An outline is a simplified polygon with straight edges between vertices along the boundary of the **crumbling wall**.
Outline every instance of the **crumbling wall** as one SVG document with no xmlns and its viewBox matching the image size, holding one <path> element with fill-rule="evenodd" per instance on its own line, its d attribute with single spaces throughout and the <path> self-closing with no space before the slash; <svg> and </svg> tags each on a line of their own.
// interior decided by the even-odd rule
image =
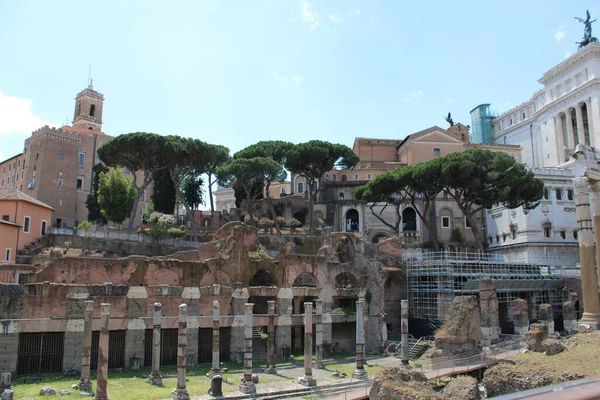
<svg viewBox="0 0 600 400">
<path fill-rule="evenodd" d="M 477 296 L 456 296 L 447 315 L 447 319 L 440 329 L 435 333 L 435 344 L 438 349 L 448 352 L 471 350 L 475 349 L 477 344 L 481 339 L 481 333 L 480 308 Z"/>
</svg>

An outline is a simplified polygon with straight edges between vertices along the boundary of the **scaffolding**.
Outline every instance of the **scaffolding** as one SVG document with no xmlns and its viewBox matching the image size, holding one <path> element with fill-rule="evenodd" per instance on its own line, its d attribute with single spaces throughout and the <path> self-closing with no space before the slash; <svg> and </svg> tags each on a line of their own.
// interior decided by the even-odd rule
<svg viewBox="0 0 600 400">
<path fill-rule="evenodd" d="M 518 297 L 527 300 L 532 310 L 539 304 L 552 304 L 555 312 L 562 312 L 562 305 L 566 296 L 560 277 L 550 266 L 531 263 L 508 262 L 503 256 L 481 253 L 438 252 L 420 253 L 404 254 L 403 259 L 407 272 L 410 317 L 443 322 L 455 296 L 478 294 L 479 290 L 479 281 L 484 277 L 490 277 L 495 284 L 500 307 L 507 313 L 507 304 Z"/>
</svg>

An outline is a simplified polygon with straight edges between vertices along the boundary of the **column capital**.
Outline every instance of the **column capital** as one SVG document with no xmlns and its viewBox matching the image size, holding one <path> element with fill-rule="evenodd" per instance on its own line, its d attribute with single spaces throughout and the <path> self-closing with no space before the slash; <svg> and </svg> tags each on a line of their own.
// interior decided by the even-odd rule
<svg viewBox="0 0 600 400">
<path fill-rule="evenodd" d="M 579 194 L 588 195 L 590 187 L 589 183 L 589 179 L 586 177 L 578 177 L 572 179 L 573 185 L 575 192 L 575 194 Z"/>
</svg>

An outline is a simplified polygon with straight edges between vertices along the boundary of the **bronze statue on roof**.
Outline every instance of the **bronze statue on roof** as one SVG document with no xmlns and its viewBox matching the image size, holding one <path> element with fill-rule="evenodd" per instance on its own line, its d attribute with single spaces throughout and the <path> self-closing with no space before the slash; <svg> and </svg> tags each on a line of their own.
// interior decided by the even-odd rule
<svg viewBox="0 0 600 400">
<path fill-rule="evenodd" d="M 584 30 L 584 36 L 582 42 L 575 42 L 579 45 L 578 50 L 584 47 L 590 43 L 598 42 L 598 39 L 592 36 L 592 23 L 596 21 L 596 19 L 592 20 L 590 16 L 589 10 L 586 10 L 586 17 L 585 19 L 577 17 L 573 17 L 585 25 Z"/>
</svg>

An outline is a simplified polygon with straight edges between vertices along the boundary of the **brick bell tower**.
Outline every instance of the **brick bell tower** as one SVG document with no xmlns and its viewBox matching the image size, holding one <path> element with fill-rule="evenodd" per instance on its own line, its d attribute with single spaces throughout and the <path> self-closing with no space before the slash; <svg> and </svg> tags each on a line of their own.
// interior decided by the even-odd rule
<svg viewBox="0 0 600 400">
<path fill-rule="evenodd" d="M 94 90 L 91 80 L 90 81 L 89 87 L 77 94 L 73 124 L 74 127 L 81 127 L 96 131 L 101 131 L 102 125 L 102 115 L 104 98 L 102 94 Z"/>
</svg>

